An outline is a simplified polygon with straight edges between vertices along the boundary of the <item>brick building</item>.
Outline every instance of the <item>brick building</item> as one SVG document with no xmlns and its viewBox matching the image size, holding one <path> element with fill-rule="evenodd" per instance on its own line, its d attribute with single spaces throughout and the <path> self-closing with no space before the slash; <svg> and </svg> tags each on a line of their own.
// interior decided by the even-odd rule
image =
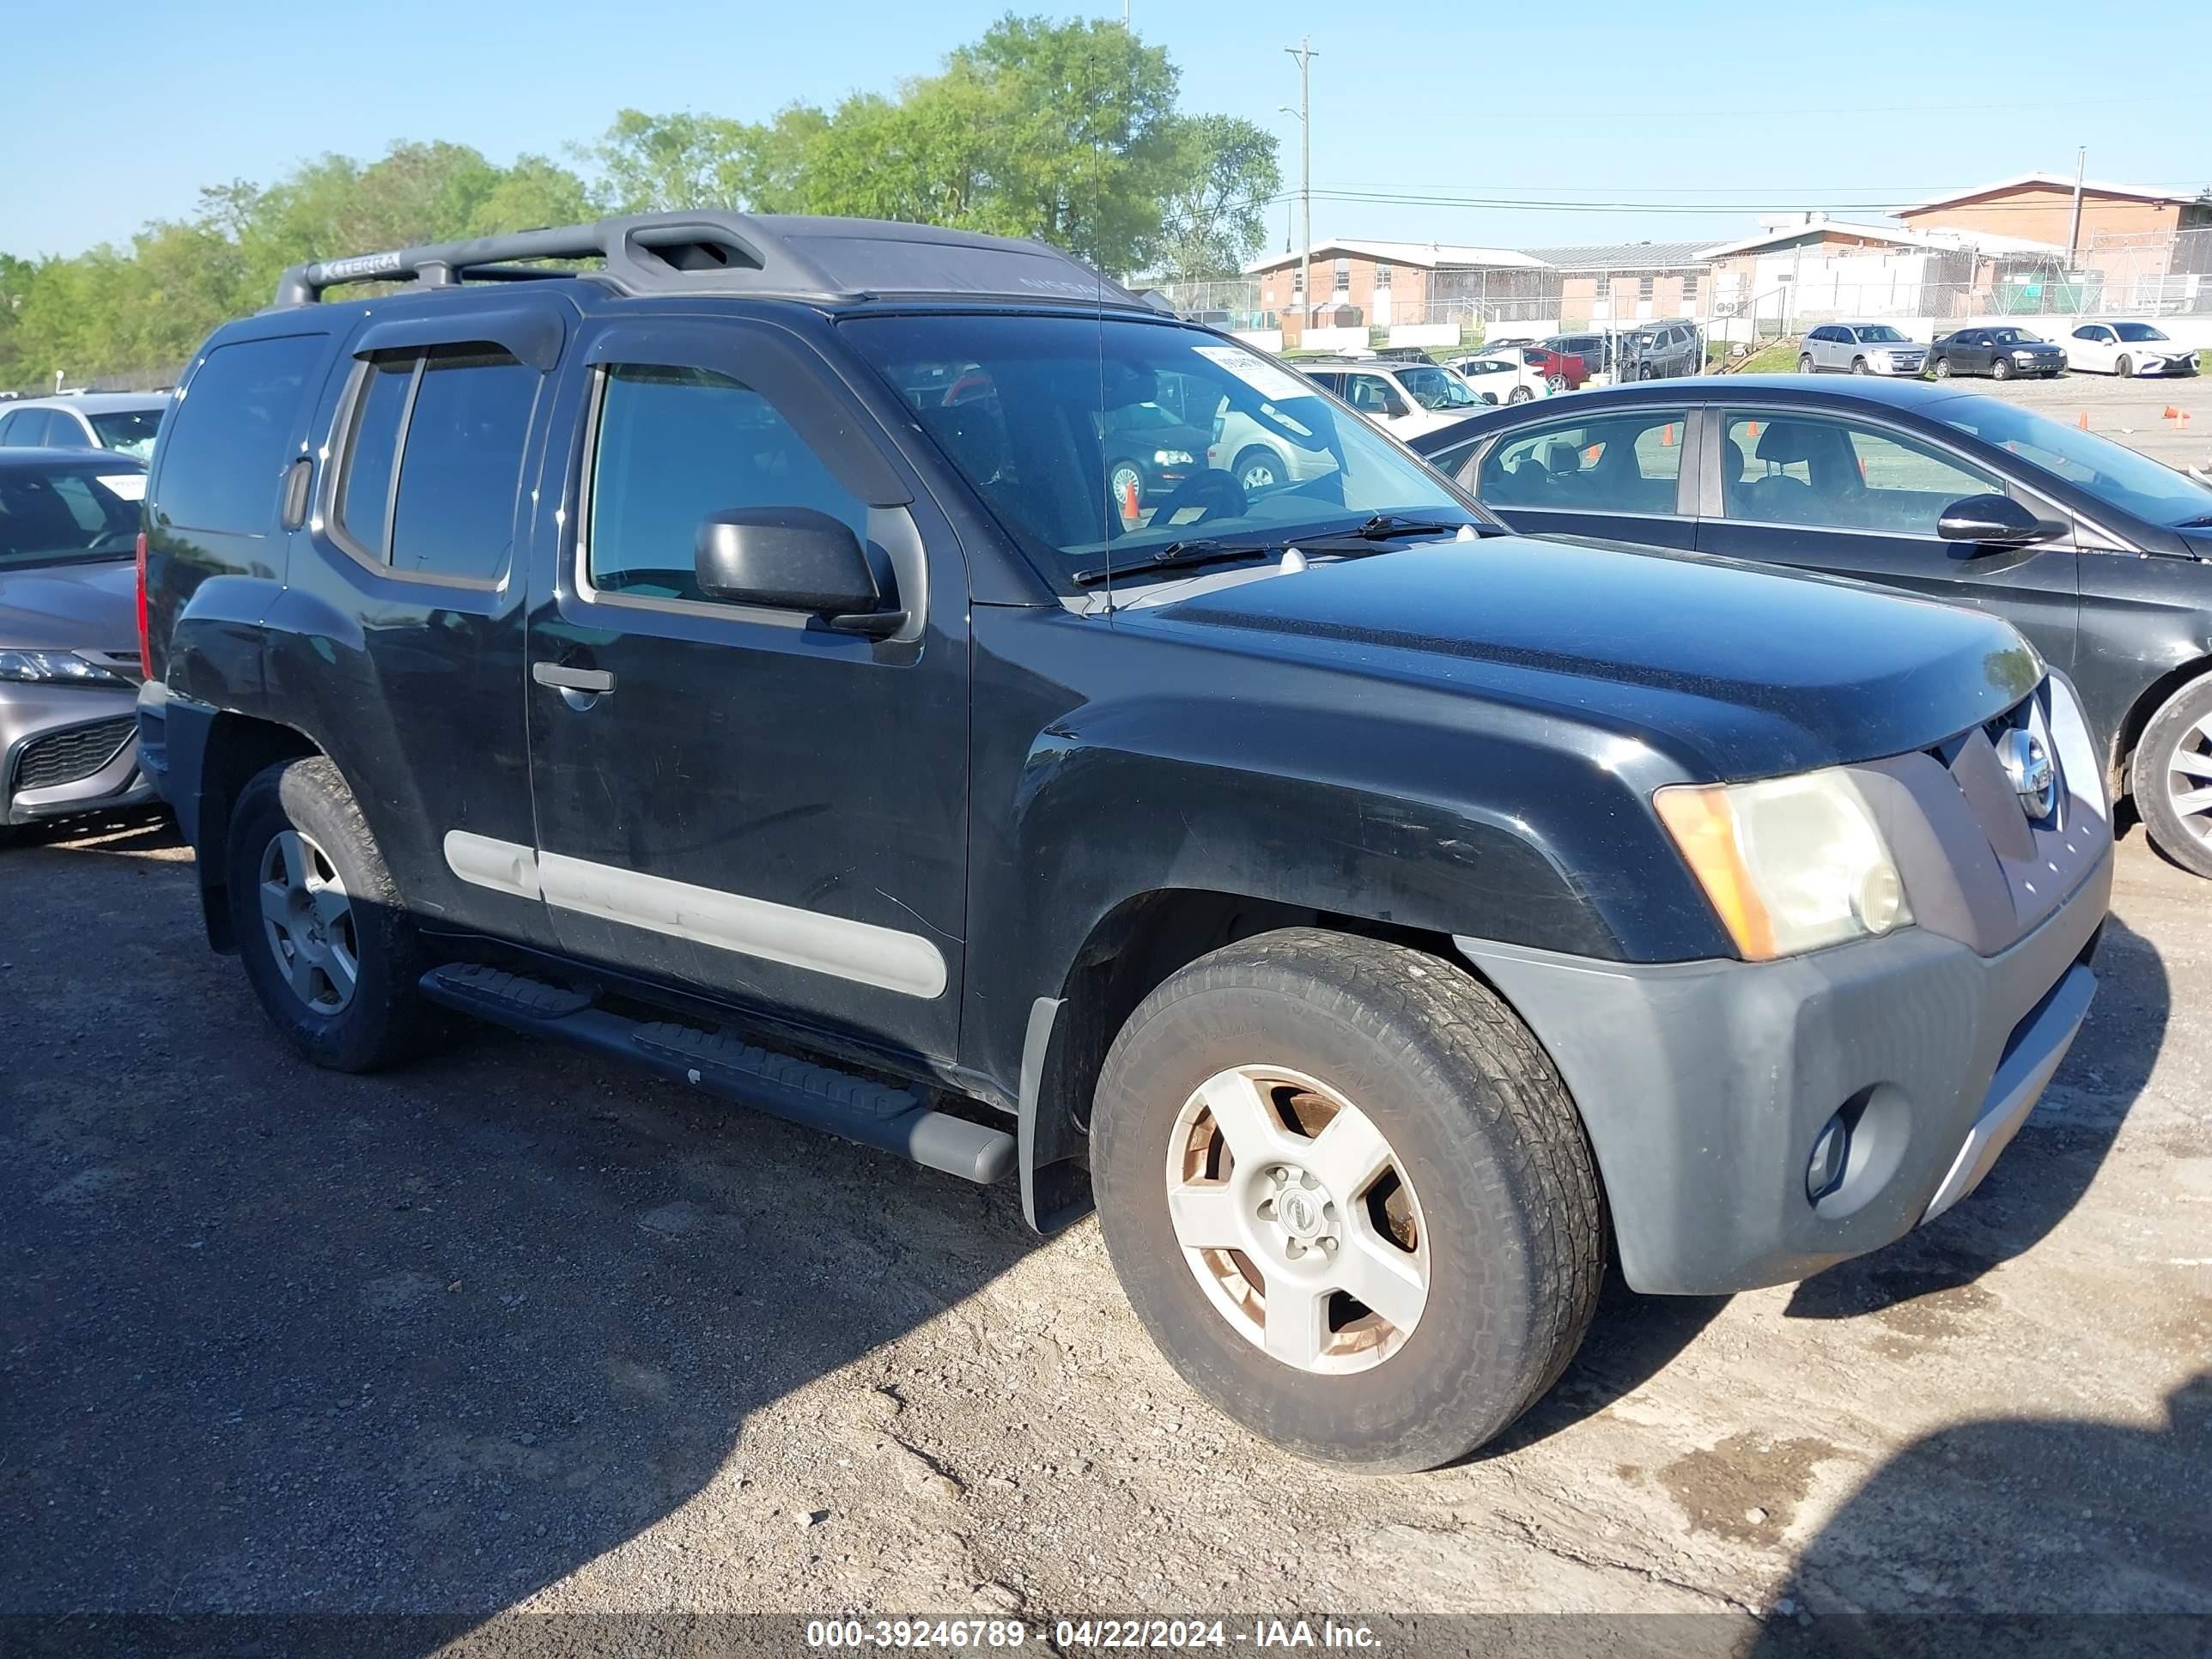
<svg viewBox="0 0 2212 1659">
<path fill-rule="evenodd" d="M 2073 222 L 2075 180 L 2069 175 L 2033 172 L 1899 209 L 1896 216 L 1910 229 L 1964 232 L 1980 239 L 1991 236 L 2021 239 L 2066 250 L 2077 258 L 2100 238 L 2157 236 L 2171 238 L 2180 231 L 2212 228 L 2212 190 L 2179 191 L 2093 181 L 2082 184 L 2080 231 L 2075 240 Z"/>
</svg>

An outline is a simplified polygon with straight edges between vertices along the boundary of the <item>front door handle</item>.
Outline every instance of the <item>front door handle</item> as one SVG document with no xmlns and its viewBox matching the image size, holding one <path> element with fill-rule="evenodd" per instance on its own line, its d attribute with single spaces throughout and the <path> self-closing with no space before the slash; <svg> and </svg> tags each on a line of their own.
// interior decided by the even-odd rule
<svg viewBox="0 0 2212 1659">
<path fill-rule="evenodd" d="M 596 695 L 611 692 L 614 686 L 614 676 L 609 671 L 568 666 L 550 661 L 542 660 L 532 663 L 532 677 L 539 684 L 562 690 L 584 692 Z"/>
</svg>

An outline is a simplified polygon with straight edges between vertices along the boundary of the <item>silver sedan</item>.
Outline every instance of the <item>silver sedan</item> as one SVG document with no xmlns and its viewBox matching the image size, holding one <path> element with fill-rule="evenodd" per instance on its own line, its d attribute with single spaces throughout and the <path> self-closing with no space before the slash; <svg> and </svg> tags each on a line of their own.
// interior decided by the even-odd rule
<svg viewBox="0 0 2212 1659">
<path fill-rule="evenodd" d="M 0 837 L 12 826 L 152 801 L 155 793 L 138 764 L 135 707 L 140 666 L 137 633 L 134 553 L 144 480 L 143 465 L 128 456 L 100 450 L 0 449 Z"/>
</svg>

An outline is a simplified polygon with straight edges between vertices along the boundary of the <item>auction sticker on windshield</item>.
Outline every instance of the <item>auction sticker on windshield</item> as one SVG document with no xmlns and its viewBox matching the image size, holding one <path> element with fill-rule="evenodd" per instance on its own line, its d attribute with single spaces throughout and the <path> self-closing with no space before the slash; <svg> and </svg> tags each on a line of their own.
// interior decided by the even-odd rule
<svg viewBox="0 0 2212 1659">
<path fill-rule="evenodd" d="M 146 475 L 142 472 L 122 473 L 97 475 L 99 483 L 120 499 L 135 501 L 143 501 L 146 485 Z"/>
<path fill-rule="evenodd" d="M 1297 398 L 1316 395 L 1314 387 L 1299 380 L 1297 377 L 1242 348 L 1231 346 L 1195 346 L 1195 353 L 1219 365 L 1266 398 L 1273 399 Z"/>
</svg>

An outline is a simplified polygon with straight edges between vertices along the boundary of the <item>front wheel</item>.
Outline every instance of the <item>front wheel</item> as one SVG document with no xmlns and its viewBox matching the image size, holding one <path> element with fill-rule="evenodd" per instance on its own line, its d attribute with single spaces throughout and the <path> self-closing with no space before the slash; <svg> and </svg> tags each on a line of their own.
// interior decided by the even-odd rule
<svg viewBox="0 0 2212 1659">
<path fill-rule="evenodd" d="M 1854 358 L 1850 366 L 1850 372 L 1856 375 L 1865 375 L 1870 373 L 1869 368 L 1866 359 L 1862 356 Z"/>
<path fill-rule="evenodd" d="M 2009 380 L 2014 373 L 2009 359 L 2000 357 L 1992 361 L 1990 371 L 1992 378 L 2001 381 Z"/>
<path fill-rule="evenodd" d="M 305 1057 L 319 1066 L 348 1073 L 374 1070 L 419 1050 L 444 1024 L 419 996 L 417 981 L 426 967 L 416 934 L 355 798 L 333 763 L 315 757 L 272 765 L 255 776 L 240 793 L 230 824 L 224 867 L 233 933 L 250 983 L 272 1024 Z"/>
<path fill-rule="evenodd" d="M 2131 358 L 2126 356 L 2123 356 L 2118 358 L 2115 366 L 2115 374 L 2121 379 L 2132 378 L 2134 374 L 2134 367 Z"/>
<path fill-rule="evenodd" d="M 2152 842 L 2171 861 L 2200 876 L 2212 878 L 2212 677 L 2194 681 L 2171 697 L 2147 724 L 2136 751 L 2131 787 L 2136 807 Z"/>
<path fill-rule="evenodd" d="M 1140 1321 L 1177 1370 L 1218 1408 L 1262 1437 L 1310 1458 L 1374 1471 L 1427 1468 L 1461 1456 L 1504 1431 L 1551 1386 L 1575 1352 L 1591 1319 L 1604 1263 L 1604 1228 L 1597 1180 L 1576 1110 L 1549 1059 L 1502 1001 L 1455 965 L 1405 946 L 1310 929 L 1287 929 L 1224 947 L 1176 973 L 1147 996 L 1113 1042 L 1097 1086 L 1092 1126 L 1093 1175 L 1105 1244 Z"/>
<path fill-rule="evenodd" d="M 1531 400 L 1534 395 L 1530 388 L 1524 385 L 1516 385 L 1509 394 L 1507 400 L 1509 404 L 1517 404 Z"/>
<path fill-rule="evenodd" d="M 1951 364 L 1948 358 L 1939 357 L 1935 360 L 1932 369 L 1933 377 L 1939 380 L 1947 380 L 1951 377 L 1953 371 Z"/>
</svg>

